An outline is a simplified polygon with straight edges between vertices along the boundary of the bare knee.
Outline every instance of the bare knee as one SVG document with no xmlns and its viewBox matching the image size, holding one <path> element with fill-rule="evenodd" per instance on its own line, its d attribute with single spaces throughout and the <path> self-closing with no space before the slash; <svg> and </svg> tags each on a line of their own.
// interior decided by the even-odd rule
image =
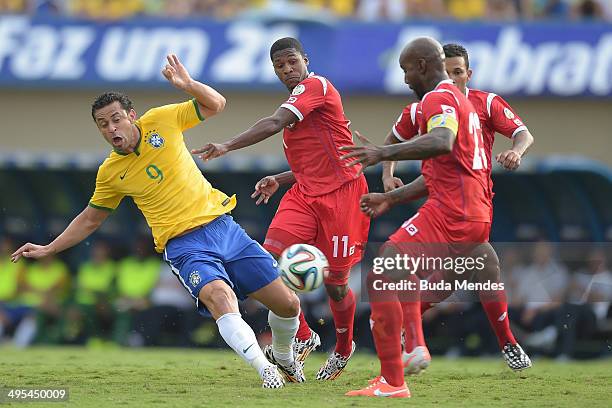
<svg viewBox="0 0 612 408">
<path fill-rule="evenodd" d="M 297 295 L 292 291 L 288 290 L 289 295 L 287 297 L 286 301 L 276 307 L 273 313 L 281 317 L 285 318 L 289 318 L 297 316 L 300 312 L 300 301 Z"/>
<path fill-rule="evenodd" d="M 229 313 L 238 313 L 237 299 L 233 291 L 228 284 L 221 280 L 215 280 L 205 285 L 199 293 L 199 300 L 204 303 L 204 304 L 214 318 L 217 319 L 223 315 Z"/>
<path fill-rule="evenodd" d="M 330 298 L 336 302 L 340 302 L 341 301 L 347 296 L 349 289 L 348 285 L 330 285 L 326 284 L 326 290 Z"/>
</svg>

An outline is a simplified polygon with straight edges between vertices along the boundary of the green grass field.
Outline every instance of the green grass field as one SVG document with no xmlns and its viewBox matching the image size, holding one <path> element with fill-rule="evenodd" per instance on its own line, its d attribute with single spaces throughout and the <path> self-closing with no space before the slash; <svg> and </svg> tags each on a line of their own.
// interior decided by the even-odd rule
<svg viewBox="0 0 612 408">
<path fill-rule="evenodd" d="M 24 350 L 0 348 L 0 386 L 31 387 L 67 387 L 69 391 L 69 402 L 40 403 L 30 404 L 21 401 L 11 406 L 43 406 L 105 407 L 109 406 L 152 407 L 160 406 L 193 407 L 227 406 L 242 407 L 329 407 L 394 406 L 409 404 L 420 407 L 577 407 L 612 407 L 612 361 L 557 363 L 537 359 L 532 369 L 522 374 L 516 374 L 508 370 L 501 359 L 470 359 L 448 360 L 435 357 L 428 372 L 408 381 L 413 397 L 409 400 L 398 400 L 343 397 L 345 391 L 365 385 L 367 380 L 377 374 L 378 364 L 374 355 L 358 354 L 351 361 L 345 373 L 336 381 L 323 383 L 312 380 L 325 355 L 317 354 L 307 359 L 306 374 L 311 381 L 300 385 L 292 384 L 281 390 L 263 390 L 255 373 L 230 352 L 165 349 L 127 349 L 91 350 L 83 348 L 36 348 Z"/>
</svg>

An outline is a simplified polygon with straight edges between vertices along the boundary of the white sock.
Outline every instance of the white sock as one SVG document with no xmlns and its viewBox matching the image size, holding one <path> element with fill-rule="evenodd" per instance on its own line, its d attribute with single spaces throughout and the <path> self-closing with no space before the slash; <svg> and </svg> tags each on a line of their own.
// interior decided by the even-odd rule
<svg viewBox="0 0 612 408">
<path fill-rule="evenodd" d="M 272 348 L 274 357 L 283 365 L 286 366 L 290 365 L 294 362 L 293 345 L 294 339 L 299 326 L 299 313 L 296 317 L 284 318 L 279 316 L 270 311 L 269 310 L 268 318 L 268 322 L 271 328 L 272 334 Z"/>
<path fill-rule="evenodd" d="M 256 370 L 262 378 L 264 368 L 271 364 L 265 357 L 258 344 L 255 334 L 251 328 L 241 317 L 240 313 L 228 313 L 223 315 L 216 321 L 221 335 L 229 346 L 243 359 Z"/>
<path fill-rule="evenodd" d="M 37 331 L 37 327 L 36 318 L 31 316 L 23 319 L 19 324 L 16 329 L 13 337 L 13 341 L 16 347 L 21 348 L 26 347 L 32 343 L 36 335 Z"/>
</svg>

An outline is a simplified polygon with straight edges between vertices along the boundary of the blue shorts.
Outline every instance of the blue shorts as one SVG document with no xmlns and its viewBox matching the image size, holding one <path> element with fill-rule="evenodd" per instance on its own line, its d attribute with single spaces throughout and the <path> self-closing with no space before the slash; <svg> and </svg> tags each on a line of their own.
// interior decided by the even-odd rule
<svg viewBox="0 0 612 408">
<path fill-rule="evenodd" d="M 199 293 L 206 284 L 215 280 L 223 280 L 232 288 L 238 299 L 243 300 L 251 293 L 264 287 L 279 277 L 276 261 L 258 242 L 250 238 L 242 228 L 228 215 L 222 215 L 208 224 L 185 235 L 171 239 L 167 244 L 164 253 L 164 259 L 170 266 L 173 272 L 194 299 L 199 313 L 210 318 L 210 313 L 198 298 Z"/>
<path fill-rule="evenodd" d="M 36 311 L 32 307 L 28 306 L 7 304 L 5 303 L 0 303 L 0 311 L 5 313 L 11 326 L 18 324 L 23 318 L 30 314 L 34 315 Z"/>
</svg>

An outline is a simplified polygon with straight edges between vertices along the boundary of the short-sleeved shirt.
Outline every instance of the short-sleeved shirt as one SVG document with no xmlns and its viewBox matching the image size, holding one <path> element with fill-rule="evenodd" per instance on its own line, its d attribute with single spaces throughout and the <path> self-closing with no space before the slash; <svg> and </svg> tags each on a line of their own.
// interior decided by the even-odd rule
<svg viewBox="0 0 612 408">
<path fill-rule="evenodd" d="M 393 135 L 399 140 L 403 142 L 407 141 L 419 134 L 419 119 L 422 114 L 419 102 L 415 102 L 406 106 L 395 123 L 392 128 Z"/>
<path fill-rule="evenodd" d="M 512 138 L 518 133 L 527 129 L 522 120 L 504 99 L 494 93 L 468 88 L 466 91 L 466 95 L 478 113 L 483 135 L 485 151 L 488 163 L 492 163 L 492 151 L 495 139 L 496 132 L 501 134 L 506 137 Z M 489 166 L 488 171 L 490 178 L 492 166 Z M 493 195 L 491 190 L 491 197 Z"/>
<path fill-rule="evenodd" d="M 297 181 L 300 192 L 309 196 L 319 196 L 332 192 L 357 177 L 360 166 L 346 167 L 340 158 L 342 154 L 338 149 L 343 146 L 349 146 L 353 144 L 352 135 L 349 129 L 350 122 L 345 117 L 340 95 L 331 82 L 321 76 L 311 74 L 294 88 L 289 98 L 281 107 L 289 110 L 297 116 L 299 121 L 285 128 L 283 135 L 283 146 L 290 167 Z"/>
<path fill-rule="evenodd" d="M 451 153 L 423 160 L 422 171 L 429 193 L 428 204 L 443 208 L 445 214 L 454 219 L 487 223 L 491 221 L 492 205 L 490 197 L 490 178 L 488 174 L 489 163 L 486 156 L 478 115 L 472 104 L 449 79 L 439 83 L 435 89 L 425 95 L 420 104 L 422 112 L 419 125 L 421 137 L 425 137 L 436 127 L 447 127 L 457 135 Z"/>
<path fill-rule="evenodd" d="M 182 132 L 196 125 L 205 118 L 201 116 L 196 100 L 159 107 L 149 110 L 135 123 L 141 135 L 134 153 L 127 154 L 114 150 L 100 167 L 97 175 L 95 191 L 89 205 L 97 209 L 115 210 L 124 196 L 131 196 L 151 227 L 157 252 L 162 252 L 168 240 L 192 228 L 209 222 L 233 209 L 236 204 L 235 196 L 229 197 L 222 192 L 213 188 L 202 174 L 185 145 Z"/>
</svg>

